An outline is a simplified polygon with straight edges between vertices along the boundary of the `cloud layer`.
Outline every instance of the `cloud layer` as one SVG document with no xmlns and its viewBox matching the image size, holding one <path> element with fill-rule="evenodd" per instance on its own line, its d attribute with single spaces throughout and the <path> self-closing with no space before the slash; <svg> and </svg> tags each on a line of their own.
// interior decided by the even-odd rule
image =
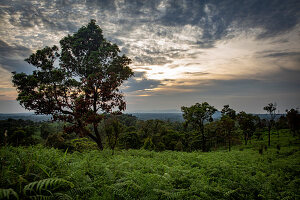
<svg viewBox="0 0 300 200">
<path fill-rule="evenodd" d="M 55 1 L 37 0 L 28 1 L 14 0 L 5 0 L 0 2 L 0 69 L 1 73 L 0 90 L 0 100 L 11 101 L 16 97 L 16 93 L 10 82 L 10 71 L 23 71 L 29 73 L 33 68 L 22 61 L 36 50 L 48 45 L 58 44 L 59 40 L 67 34 L 71 34 L 94 18 L 102 29 L 105 37 L 118 45 L 124 53 L 133 59 L 132 67 L 136 73 L 135 77 L 131 79 L 123 86 L 123 90 L 127 97 L 129 111 L 139 110 L 178 109 L 183 105 L 189 105 L 199 101 L 208 100 L 220 108 L 223 104 L 233 104 L 237 109 L 252 112 L 262 112 L 262 106 L 272 101 L 277 101 L 278 106 L 282 105 L 282 109 L 300 106 L 300 83 L 299 78 L 300 72 L 300 4 L 298 0 L 239 0 L 154 0 L 150 1 L 136 0 L 59 0 Z"/>
</svg>

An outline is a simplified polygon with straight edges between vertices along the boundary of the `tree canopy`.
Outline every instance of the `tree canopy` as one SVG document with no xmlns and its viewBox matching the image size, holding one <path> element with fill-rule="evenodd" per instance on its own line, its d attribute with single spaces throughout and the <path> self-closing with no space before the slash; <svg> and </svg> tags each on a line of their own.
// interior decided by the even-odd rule
<svg viewBox="0 0 300 200">
<path fill-rule="evenodd" d="M 271 145 L 270 140 L 271 129 L 273 125 L 274 121 L 276 117 L 276 113 L 275 113 L 277 105 L 275 104 L 277 103 L 272 104 L 274 103 L 269 103 L 268 105 L 263 108 L 269 115 L 268 126 L 268 146 L 270 146 Z"/>
<path fill-rule="evenodd" d="M 204 103 L 195 103 L 197 104 L 190 106 L 192 107 L 181 107 L 181 109 L 183 113 L 183 117 L 185 121 L 186 124 L 190 124 L 198 131 L 199 131 L 202 137 L 202 149 L 203 151 L 207 151 L 208 150 L 206 146 L 206 137 L 204 131 L 204 122 L 207 121 L 213 121 L 212 115 L 218 110 L 213 107 L 206 102 L 202 102 Z"/>
<path fill-rule="evenodd" d="M 128 57 L 120 54 L 120 50 L 116 44 L 112 44 L 103 37 L 101 28 L 97 25 L 95 20 L 91 20 L 89 24 L 80 28 L 75 34 L 64 37 L 60 42 L 60 49 L 56 46 L 51 47 L 47 47 L 32 54 L 26 61 L 37 68 L 32 74 L 19 73 L 13 72 L 13 83 L 19 93 L 17 99 L 26 109 L 35 111 L 36 114 L 41 114 L 52 115 L 54 120 L 62 120 L 71 124 L 65 130 L 69 132 L 75 132 L 81 136 L 89 136 L 96 142 L 101 150 L 102 147 L 101 137 L 97 128 L 99 123 L 103 117 L 100 112 L 112 113 L 125 110 L 126 106 L 123 94 L 119 89 L 123 82 L 134 74 L 129 66 L 131 61 Z M 91 124 L 93 127 L 93 134 L 87 126 Z"/>
</svg>

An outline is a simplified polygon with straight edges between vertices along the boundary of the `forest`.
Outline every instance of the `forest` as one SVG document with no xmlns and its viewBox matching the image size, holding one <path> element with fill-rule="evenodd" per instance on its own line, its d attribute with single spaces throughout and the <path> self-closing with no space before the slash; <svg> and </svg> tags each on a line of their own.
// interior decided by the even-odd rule
<svg viewBox="0 0 300 200">
<path fill-rule="evenodd" d="M 119 87 L 135 74 L 130 67 L 131 59 L 122 54 L 118 46 L 105 39 L 95 20 L 80 28 L 75 34 L 64 37 L 60 42 L 60 46 L 45 47 L 28 57 L 25 61 L 36 68 L 31 74 L 12 72 L 12 82 L 18 93 L 17 99 L 23 107 L 34 112 L 51 117 L 51 121 L 35 121 L 19 119 L 10 119 L 0 120 L 0 199 L 192 199 L 300 199 L 300 115 L 298 110 L 291 108 L 280 115 L 276 115 L 277 107 L 276 103 L 270 103 L 260 109 L 268 117 L 262 118 L 258 115 L 236 111 L 227 104 L 220 110 L 204 101 L 181 107 L 182 120 L 162 120 L 156 119 L 142 120 L 130 114 L 121 114 L 126 108 L 125 96 Z M 213 118 L 214 113 L 219 113 L 221 117 Z"/>
</svg>

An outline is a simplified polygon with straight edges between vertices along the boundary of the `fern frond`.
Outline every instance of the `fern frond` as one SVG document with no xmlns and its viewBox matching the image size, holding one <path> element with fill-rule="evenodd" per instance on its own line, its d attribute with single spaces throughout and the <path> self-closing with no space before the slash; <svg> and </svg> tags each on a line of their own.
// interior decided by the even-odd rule
<svg viewBox="0 0 300 200">
<path fill-rule="evenodd" d="M 49 178 L 45 179 L 33 182 L 28 184 L 24 187 L 24 191 L 25 193 L 29 191 L 29 192 L 34 191 L 39 193 L 40 195 L 43 190 L 53 189 L 51 190 L 56 189 L 60 187 L 67 186 L 73 188 L 74 186 L 75 185 L 71 182 L 61 178 Z"/>
<path fill-rule="evenodd" d="M 13 196 L 17 199 L 19 199 L 18 195 L 14 190 L 10 188 L 8 189 L 4 189 L 0 188 L 0 199 L 9 199 L 11 195 L 12 196 Z"/>
<path fill-rule="evenodd" d="M 85 195 L 87 196 L 91 195 L 96 189 L 93 187 L 81 187 L 77 188 L 74 188 L 70 190 L 69 191 L 68 193 L 72 196 L 78 196 L 76 195 L 81 196 Z"/>
<path fill-rule="evenodd" d="M 153 189 L 153 191 L 159 193 L 161 196 L 162 197 L 165 199 L 170 199 L 168 200 L 177 199 L 183 199 L 184 190 L 181 191 L 171 192 L 159 189 Z"/>
<path fill-rule="evenodd" d="M 54 199 L 59 200 L 73 200 L 73 198 L 67 194 L 63 193 L 56 193 L 52 196 L 54 196 Z"/>
<path fill-rule="evenodd" d="M 52 196 L 44 195 L 36 195 L 34 196 L 29 196 L 29 199 L 36 200 L 51 200 L 56 199 L 51 195 Z"/>
<path fill-rule="evenodd" d="M 46 165 L 40 164 L 36 164 L 49 178 L 52 177 L 56 177 L 56 173 L 48 167 Z"/>
</svg>

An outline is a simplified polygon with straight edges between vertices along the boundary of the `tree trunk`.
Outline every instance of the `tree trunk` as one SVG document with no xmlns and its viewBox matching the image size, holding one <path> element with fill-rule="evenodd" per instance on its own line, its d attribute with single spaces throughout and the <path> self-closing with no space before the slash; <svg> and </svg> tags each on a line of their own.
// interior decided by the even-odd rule
<svg viewBox="0 0 300 200">
<path fill-rule="evenodd" d="M 99 149 L 102 150 L 103 150 L 103 146 L 100 134 L 99 135 L 98 127 L 96 123 L 93 124 L 94 130 L 94 132 L 96 136 L 96 142 L 98 146 Z"/>
<path fill-rule="evenodd" d="M 231 138 L 229 138 L 229 153 L 231 150 Z"/>
<path fill-rule="evenodd" d="M 269 125 L 268 130 L 268 146 L 270 146 L 270 135 L 271 129 L 271 125 Z"/>
<path fill-rule="evenodd" d="M 244 134 L 245 145 L 247 145 L 248 138 L 248 134 Z"/>
<path fill-rule="evenodd" d="M 205 152 L 207 151 L 206 146 L 206 138 L 204 134 L 204 130 L 202 129 L 201 128 L 202 140 L 202 151 Z"/>
</svg>

